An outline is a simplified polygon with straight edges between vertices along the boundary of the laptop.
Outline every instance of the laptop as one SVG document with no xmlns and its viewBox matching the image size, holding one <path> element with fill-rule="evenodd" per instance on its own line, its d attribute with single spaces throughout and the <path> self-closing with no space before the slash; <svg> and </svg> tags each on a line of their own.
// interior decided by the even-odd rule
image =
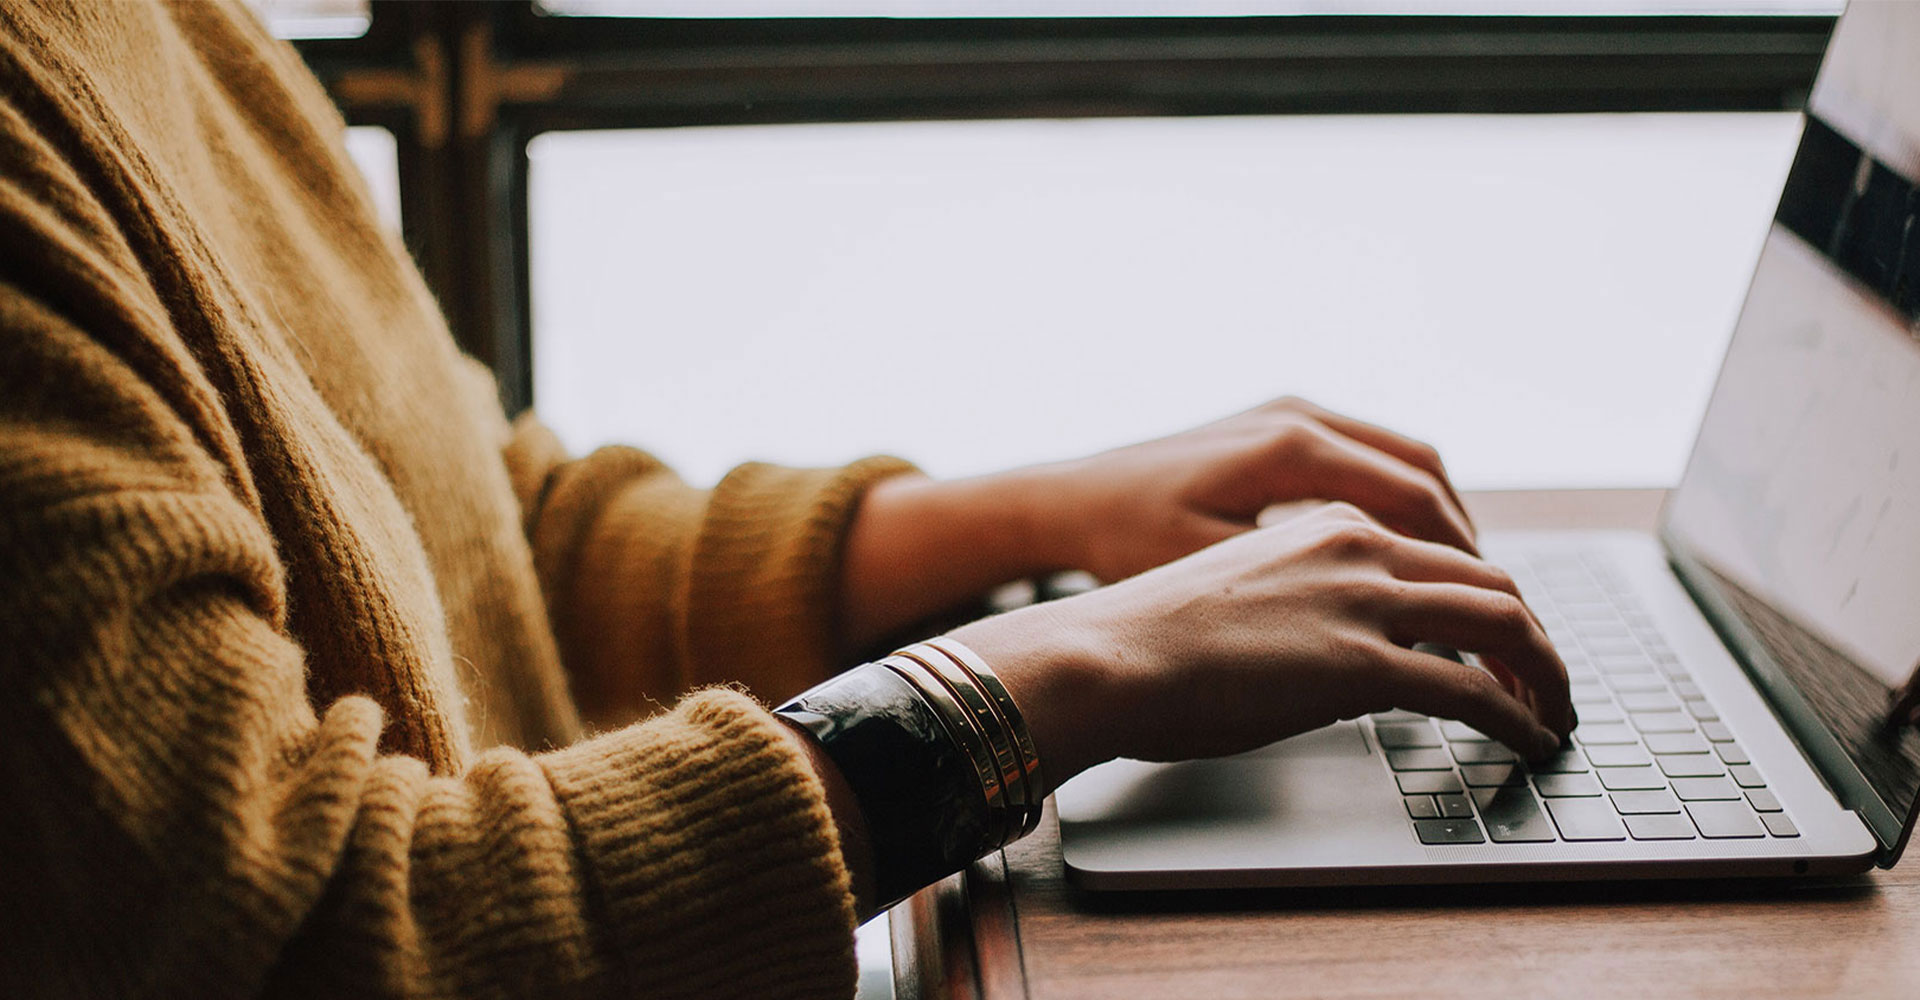
<svg viewBox="0 0 1920 1000">
<path fill-rule="evenodd" d="M 1920 793 L 1920 727 L 1887 722 L 1889 696 L 1920 666 L 1920 59 L 1920 4 L 1862 3 L 1840 18 L 1808 106 L 1802 139 L 1685 473 L 1653 535 L 1612 532 L 1489 532 L 1482 551 L 1511 572 L 1566 661 L 1581 722 L 1567 749 L 1531 765 L 1464 725 L 1398 711 L 1352 720 L 1236 757 L 1165 765 L 1119 760 L 1088 770 L 1056 793 L 1068 879 L 1091 890 L 1846 874 L 1895 863 L 1912 832 Z"/>
</svg>

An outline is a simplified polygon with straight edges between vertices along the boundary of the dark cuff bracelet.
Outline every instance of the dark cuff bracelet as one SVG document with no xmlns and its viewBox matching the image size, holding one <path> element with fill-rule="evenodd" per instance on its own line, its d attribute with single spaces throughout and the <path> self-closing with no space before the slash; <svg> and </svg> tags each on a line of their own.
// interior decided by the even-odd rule
<svg viewBox="0 0 1920 1000">
<path fill-rule="evenodd" d="M 963 867 L 999 843 L 988 830 L 989 815 L 974 762 L 920 691 L 886 666 L 867 664 L 831 678 L 775 710 L 807 730 L 840 770 L 859 805 L 868 833 L 875 865 L 874 884 L 882 908 Z"/>
</svg>

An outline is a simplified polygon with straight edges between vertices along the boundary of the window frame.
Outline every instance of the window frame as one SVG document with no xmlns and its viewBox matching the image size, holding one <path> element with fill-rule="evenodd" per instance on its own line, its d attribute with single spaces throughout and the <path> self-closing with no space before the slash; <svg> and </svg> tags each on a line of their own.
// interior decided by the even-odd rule
<svg viewBox="0 0 1920 1000">
<path fill-rule="evenodd" d="M 366 36 L 295 42 L 353 124 L 382 125 L 398 139 L 404 238 L 440 301 L 460 347 L 492 366 L 510 411 L 533 404 L 526 144 L 546 131 L 796 123 L 1121 116 L 1798 110 L 1810 89 L 1835 18 L 1797 15 L 1591 16 L 1307 15 L 1199 18 L 904 18 L 678 19 L 548 15 L 529 0 L 501 3 L 372 0 Z"/>
</svg>

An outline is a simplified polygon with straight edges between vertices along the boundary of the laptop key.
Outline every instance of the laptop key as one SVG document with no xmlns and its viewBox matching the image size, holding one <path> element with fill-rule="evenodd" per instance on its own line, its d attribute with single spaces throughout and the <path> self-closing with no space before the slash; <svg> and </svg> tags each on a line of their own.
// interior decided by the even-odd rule
<svg viewBox="0 0 1920 1000">
<path fill-rule="evenodd" d="M 1797 829 L 1784 813 L 1773 812 L 1760 815 L 1760 819 L 1767 829 L 1774 837 L 1783 838 L 1793 838 L 1799 836 Z"/>
<path fill-rule="evenodd" d="M 1693 681 L 1677 681 L 1671 685 L 1675 693 L 1684 699 L 1697 699 L 1704 696 L 1701 690 Z"/>
<path fill-rule="evenodd" d="M 1660 757 L 1658 763 L 1663 773 L 1672 778 L 1697 778 L 1718 777 L 1728 772 L 1715 755 L 1703 753 L 1697 754 L 1665 755 Z"/>
<path fill-rule="evenodd" d="M 1691 732 L 1682 733 L 1658 733 L 1648 734 L 1645 740 L 1647 748 L 1657 754 L 1683 754 L 1706 753 L 1710 749 L 1708 743 L 1699 734 Z"/>
<path fill-rule="evenodd" d="M 1485 839 L 1477 822 L 1469 817 L 1449 819 L 1420 819 L 1412 821 L 1421 844 L 1428 845 L 1482 844 Z"/>
<path fill-rule="evenodd" d="M 1683 713 L 1673 712 L 1671 713 L 1631 713 L 1632 722 L 1642 733 L 1651 734 L 1659 733 L 1690 732 L 1694 730 L 1694 721 Z"/>
<path fill-rule="evenodd" d="M 1628 815 L 1623 818 L 1628 830 L 1634 840 L 1691 840 L 1696 838 L 1694 826 L 1687 816 L 1676 813 L 1666 814 Z"/>
<path fill-rule="evenodd" d="M 1370 717 L 1377 722 L 1418 722 L 1425 721 L 1426 717 L 1420 714 L 1400 709 L 1393 709 L 1384 712 L 1374 713 Z"/>
<path fill-rule="evenodd" d="M 1613 654 L 1598 656 L 1594 661 L 1599 672 L 1606 675 L 1613 676 L 1632 674 L 1656 674 L 1655 666 L 1651 660 L 1637 653 L 1627 655 Z"/>
<path fill-rule="evenodd" d="M 1465 794 L 1443 794 L 1435 796 L 1441 816 L 1447 818 L 1469 818 L 1473 816 L 1473 809 Z"/>
<path fill-rule="evenodd" d="M 1635 744 L 1640 742 L 1639 737 L 1634 731 L 1625 725 L 1613 724 L 1588 724 L 1584 722 L 1574 730 L 1573 736 L 1576 741 L 1584 745 Z"/>
<path fill-rule="evenodd" d="M 1769 790 L 1764 788 L 1746 790 L 1746 795 L 1749 802 L 1755 810 L 1762 813 L 1777 812 L 1782 811 L 1782 806 L 1776 795 Z"/>
<path fill-rule="evenodd" d="M 1529 769 L 1536 774 L 1581 773 L 1588 771 L 1586 756 L 1579 748 L 1567 747 L 1546 758 L 1529 764 Z"/>
<path fill-rule="evenodd" d="M 1619 702 L 1622 707 L 1630 712 L 1649 711 L 1673 711 L 1681 708 L 1681 701 L 1665 691 L 1646 691 L 1644 692 L 1627 692 L 1620 695 Z"/>
<path fill-rule="evenodd" d="M 1488 742 L 1490 738 L 1464 723 L 1449 720 L 1441 722 L 1441 731 L 1447 740 L 1457 743 L 1462 742 Z"/>
<path fill-rule="evenodd" d="M 1395 777 L 1402 794 L 1431 794 L 1460 793 L 1464 792 L 1464 787 L 1457 776 L 1451 772 L 1428 771 L 1397 773 Z"/>
<path fill-rule="evenodd" d="M 1750 759 L 1743 749 L 1736 743 L 1717 743 L 1714 748 L 1725 764 L 1747 764 L 1751 763 Z"/>
<path fill-rule="evenodd" d="M 1657 674 L 1608 675 L 1608 682 L 1616 693 L 1666 691 L 1666 682 Z"/>
<path fill-rule="evenodd" d="M 1715 743 L 1730 742 L 1734 741 L 1734 736 L 1724 722 L 1713 721 L 1700 724 L 1700 732 L 1708 740 Z"/>
<path fill-rule="evenodd" d="M 1594 705 L 1580 706 L 1579 713 L 1580 720 L 1584 723 L 1623 723 L 1625 719 L 1624 713 L 1616 706 L 1611 704 L 1603 705 Z"/>
<path fill-rule="evenodd" d="M 1614 841 L 1626 839 L 1626 831 L 1620 819 L 1606 800 L 1598 798 L 1547 799 L 1547 808 L 1563 839 L 1570 841 Z"/>
<path fill-rule="evenodd" d="M 1467 742 L 1452 746 L 1453 757 L 1462 764 L 1501 763 L 1512 763 L 1516 758 L 1513 752 L 1502 744 L 1487 742 Z"/>
<path fill-rule="evenodd" d="M 1681 812 L 1681 805 L 1671 792 L 1664 789 L 1652 790 L 1612 792 L 1611 797 L 1615 810 L 1624 815 L 1651 814 L 1676 814 Z"/>
<path fill-rule="evenodd" d="M 1598 782 L 1589 774 L 1535 774 L 1534 779 L 1535 787 L 1543 798 L 1597 796 L 1601 794 L 1602 790 Z"/>
<path fill-rule="evenodd" d="M 1698 721 L 1718 721 L 1720 717 L 1717 711 L 1710 703 L 1703 699 L 1690 699 L 1685 702 L 1686 710 Z"/>
<path fill-rule="evenodd" d="M 1668 788 L 1668 780 L 1652 766 L 1597 769 L 1596 772 L 1603 786 L 1610 791 L 1649 790 Z"/>
<path fill-rule="evenodd" d="M 1574 631 L 1583 638 L 1631 638 L 1632 633 L 1627 623 L 1616 619 L 1599 618 L 1591 620 L 1582 620 L 1574 624 Z"/>
<path fill-rule="evenodd" d="M 1604 687 L 1597 685 L 1589 685 L 1575 684 L 1570 687 L 1569 701 L 1576 706 L 1599 705 L 1607 705 L 1612 704 L 1612 698 Z"/>
<path fill-rule="evenodd" d="M 1418 795 L 1416 796 L 1406 796 L 1404 800 L 1405 806 L 1410 817 L 1414 819 L 1423 819 L 1440 818 L 1440 811 L 1431 795 Z"/>
<path fill-rule="evenodd" d="M 1476 764 L 1461 766 L 1460 771 L 1467 784 L 1472 787 L 1486 787 L 1508 785 L 1523 785 L 1525 781 L 1525 772 L 1518 764 Z"/>
<path fill-rule="evenodd" d="M 1728 773 L 1738 785 L 1744 788 L 1751 788 L 1764 787 L 1766 783 L 1757 769 L 1751 765 L 1734 765 L 1727 768 Z"/>
<path fill-rule="evenodd" d="M 1443 745 L 1430 723 L 1422 722 L 1377 723 L 1375 727 L 1376 740 L 1383 749 L 1422 748 L 1434 748 Z"/>
<path fill-rule="evenodd" d="M 1745 808 L 1741 791 L 1725 777 L 1694 777 L 1672 779 L 1672 786 L 1675 793 L 1681 800 L 1688 802 L 1711 800 L 1725 800 L 1742 801 L 1742 808 Z"/>
<path fill-rule="evenodd" d="M 1589 759 L 1596 768 L 1651 765 L 1653 759 L 1642 746 L 1630 745 L 1603 745 L 1589 747 L 1586 752 Z"/>
<path fill-rule="evenodd" d="M 1747 839 L 1764 837 L 1765 833 L 1760 822 L 1743 801 L 1715 801 L 1711 802 L 1688 802 L 1686 808 L 1703 837 L 1711 839 Z"/>
<path fill-rule="evenodd" d="M 1479 789 L 1473 793 L 1490 839 L 1496 843 L 1550 842 L 1556 839 L 1554 828 L 1541 811 L 1532 794 L 1523 786 L 1510 786 L 1496 789 Z"/>
<path fill-rule="evenodd" d="M 1385 751 L 1390 768 L 1395 771 L 1430 771 L 1451 770 L 1453 766 L 1453 758 L 1443 749 L 1433 748 L 1429 749 L 1398 749 Z"/>
</svg>

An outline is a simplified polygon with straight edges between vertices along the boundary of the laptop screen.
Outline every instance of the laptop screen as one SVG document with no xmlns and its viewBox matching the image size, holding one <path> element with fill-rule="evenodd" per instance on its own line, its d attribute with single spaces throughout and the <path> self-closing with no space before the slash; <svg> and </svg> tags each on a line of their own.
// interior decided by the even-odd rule
<svg viewBox="0 0 1920 1000">
<path fill-rule="evenodd" d="M 1809 104 L 1803 137 L 1680 489 L 1667 510 L 1667 539 L 1715 578 L 1712 590 L 1733 608 L 1898 821 L 1907 819 L 1920 792 L 1920 729 L 1886 725 L 1888 695 L 1920 667 L 1920 187 L 1920 4 L 1856 2 L 1838 24 Z"/>
</svg>

